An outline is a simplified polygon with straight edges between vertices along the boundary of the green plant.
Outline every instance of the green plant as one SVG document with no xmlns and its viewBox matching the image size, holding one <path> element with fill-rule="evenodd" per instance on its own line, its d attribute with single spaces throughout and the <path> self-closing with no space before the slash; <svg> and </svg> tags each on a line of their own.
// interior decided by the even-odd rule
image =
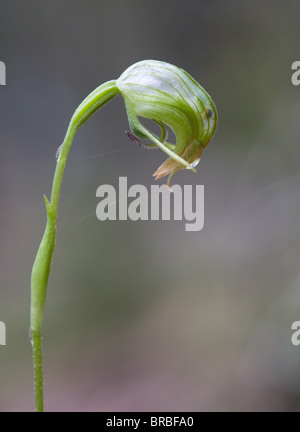
<svg viewBox="0 0 300 432">
<path fill-rule="evenodd" d="M 210 141 L 215 131 L 217 123 L 217 114 L 215 106 L 212 100 L 205 90 L 185 71 L 175 66 L 161 61 L 148 60 L 136 63 L 130 67 L 116 80 L 109 81 L 96 88 L 77 108 L 72 117 L 63 142 L 57 153 L 57 162 L 50 201 L 44 196 L 47 213 L 47 225 L 33 265 L 31 281 L 31 310 L 30 327 L 33 356 L 35 396 L 35 410 L 40 413 L 44 410 L 43 395 L 42 334 L 41 332 L 48 281 L 56 237 L 56 224 L 62 179 L 68 155 L 75 135 L 79 127 L 98 110 L 111 99 L 119 93 L 123 96 L 132 133 L 128 133 L 130 138 L 139 142 L 139 138 L 151 140 L 143 145 L 162 149 L 169 157 L 158 169 L 154 175 L 156 179 L 168 175 L 168 185 L 172 174 L 183 168 L 188 168 L 195 171 L 195 167 L 200 159 L 203 149 Z M 139 117 L 149 118 L 155 121 L 161 128 L 161 137 L 157 136 L 140 123 Z M 166 142 L 167 135 L 165 124 L 172 128 L 176 136 L 176 145 Z"/>
</svg>

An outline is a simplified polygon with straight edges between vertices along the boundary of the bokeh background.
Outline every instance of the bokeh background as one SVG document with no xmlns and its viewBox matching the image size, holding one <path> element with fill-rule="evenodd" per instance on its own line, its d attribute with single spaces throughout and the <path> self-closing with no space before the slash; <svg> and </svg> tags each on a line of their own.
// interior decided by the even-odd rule
<svg viewBox="0 0 300 432">
<path fill-rule="evenodd" d="M 201 232 L 184 232 L 184 221 L 153 222 L 109 221 L 101 224 L 95 217 L 97 187 L 105 182 L 117 187 L 119 176 L 127 176 L 129 185 L 139 183 L 151 188 L 152 174 L 165 158 L 163 152 L 142 149 L 130 142 L 124 133 L 128 125 L 122 97 L 116 97 L 79 130 L 73 145 L 64 178 L 59 216 L 57 244 L 48 291 L 44 327 L 45 402 L 47 411 L 300 411 L 300 348 L 291 344 L 292 323 L 300 319 L 300 204 L 299 137 L 300 89 L 291 84 L 291 63 L 299 59 L 299 1 L 287 1 L 203 0 L 84 0 L 6 1 L 0 0 L 0 58 L 7 66 L 7 85 L 0 87 L 1 210 L 0 215 L 0 318 L 7 326 L 7 347 L 0 346 L 0 411 L 33 411 L 31 349 L 28 339 L 31 267 L 43 232 L 46 217 L 42 194 L 49 195 L 55 164 L 55 153 L 62 140 L 73 111 L 85 96 L 102 82 L 116 78 L 132 63 L 149 58 L 167 61 L 184 68 L 210 92 L 218 108 L 219 126 L 215 137 L 204 153 L 196 175 L 186 170 L 177 174 L 173 180 L 179 184 L 205 184 L 205 226 Z"/>
</svg>

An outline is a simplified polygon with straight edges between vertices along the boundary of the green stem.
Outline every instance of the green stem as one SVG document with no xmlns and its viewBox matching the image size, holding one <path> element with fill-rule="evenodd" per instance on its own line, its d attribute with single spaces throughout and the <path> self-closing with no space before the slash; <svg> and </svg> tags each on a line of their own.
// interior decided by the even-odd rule
<svg viewBox="0 0 300 432">
<path fill-rule="evenodd" d="M 31 335 L 31 340 L 33 351 L 34 378 L 35 402 L 35 408 L 36 412 L 44 412 L 43 389 L 43 379 L 42 346 L 41 341 L 42 343 L 42 337 L 40 332 L 33 332 Z"/>
<path fill-rule="evenodd" d="M 44 196 L 47 212 L 47 225 L 33 266 L 31 280 L 31 305 L 30 328 L 33 357 L 34 378 L 35 400 L 35 410 L 42 413 L 44 409 L 43 396 L 43 377 L 42 348 L 41 344 L 42 338 L 42 326 L 47 287 L 55 244 L 56 236 L 56 225 L 61 186 L 65 167 L 68 155 L 75 135 L 79 127 L 92 115 L 119 92 L 114 80 L 103 84 L 93 91 L 79 106 L 72 117 L 63 143 L 59 154 L 53 181 L 51 197 L 51 203 Z"/>
</svg>

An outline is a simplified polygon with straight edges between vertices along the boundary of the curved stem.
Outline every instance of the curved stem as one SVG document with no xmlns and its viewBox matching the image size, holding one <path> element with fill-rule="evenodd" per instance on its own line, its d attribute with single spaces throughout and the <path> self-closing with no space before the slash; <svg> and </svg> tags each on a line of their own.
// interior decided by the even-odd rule
<svg viewBox="0 0 300 432">
<path fill-rule="evenodd" d="M 30 328 L 33 357 L 34 378 L 35 400 L 35 410 L 42 413 L 44 409 L 43 396 L 43 375 L 42 352 L 42 326 L 46 294 L 56 237 L 56 225 L 61 186 L 65 167 L 67 159 L 73 140 L 78 129 L 84 122 L 114 96 L 119 93 L 119 89 L 115 86 L 115 81 L 110 81 L 103 84 L 93 91 L 79 106 L 72 117 L 58 158 L 52 186 L 51 203 L 45 198 L 47 213 L 47 225 L 39 248 L 36 256 L 32 271 L 31 280 L 31 305 Z"/>
</svg>

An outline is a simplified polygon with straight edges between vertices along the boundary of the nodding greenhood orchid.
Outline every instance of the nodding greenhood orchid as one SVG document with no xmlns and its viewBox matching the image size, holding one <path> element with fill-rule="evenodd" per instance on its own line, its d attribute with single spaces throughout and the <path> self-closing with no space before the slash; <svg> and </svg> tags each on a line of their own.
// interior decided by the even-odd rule
<svg viewBox="0 0 300 432">
<path fill-rule="evenodd" d="M 73 114 L 63 142 L 57 152 L 57 163 L 54 176 L 50 201 L 45 197 L 47 212 L 47 225 L 33 266 L 31 278 L 31 307 L 30 330 L 33 354 L 36 411 L 43 411 L 43 373 L 42 362 L 41 333 L 47 288 L 53 253 L 55 248 L 56 226 L 62 180 L 68 155 L 75 135 L 79 127 L 98 110 L 111 99 L 119 93 L 123 96 L 132 133 L 128 131 L 128 136 L 136 142 L 140 144 L 139 138 L 145 138 L 153 142 L 144 145 L 161 148 L 169 157 L 157 170 L 154 174 L 156 180 L 168 174 L 168 185 L 173 174 L 183 168 L 194 169 L 201 157 L 202 151 L 209 143 L 215 131 L 217 124 L 217 113 L 215 105 L 206 91 L 185 71 L 168 63 L 152 60 L 145 60 L 132 65 L 116 80 L 109 81 L 101 85 L 86 97 Z M 140 122 L 139 117 L 153 119 L 160 127 L 162 136 L 158 137 Z M 167 137 L 166 124 L 174 131 L 176 138 L 176 145 L 166 141 Z"/>
<path fill-rule="evenodd" d="M 146 138 L 152 141 L 151 147 L 158 147 L 168 154 L 169 158 L 160 166 L 154 174 L 156 179 L 169 175 L 168 184 L 173 174 L 183 168 L 188 168 L 193 170 L 201 158 L 202 150 L 207 146 L 215 132 L 217 124 L 217 113 L 216 108 L 210 96 L 189 74 L 182 69 L 165 62 L 152 60 L 146 60 L 137 63 L 128 68 L 115 82 L 124 99 L 131 131 L 136 136 L 140 138 Z M 159 137 L 143 126 L 138 117 L 142 117 L 154 120 L 161 127 L 161 136 Z M 176 145 L 166 142 L 167 135 L 165 125 L 169 126 L 174 131 L 176 138 Z"/>
<path fill-rule="evenodd" d="M 132 133 L 126 133 L 134 141 L 140 143 L 139 138 L 147 138 L 153 144 L 143 143 L 143 145 L 162 149 L 169 157 L 157 170 L 154 174 L 156 180 L 169 174 L 168 185 L 172 175 L 184 167 L 195 171 L 195 167 L 201 158 L 202 150 L 207 146 L 215 132 L 217 124 L 217 110 L 210 96 L 187 72 L 180 68 L 165 62 L 153 60 L 145 60 L 134 64 L 124 71 L 118 79 L 106 82 L 94 90 L 77 108 L 71 120 L 64 142 L 59 151 L 58 156 L 65 149 L 66 155 L 69 148 L 65 143 L 70 136 L 75 135 L 77 130 L 85 121 L 114 96 L 120 93 L 124 99 L 130 127 Z M 159 137 L 153 133 L 140 122 L 139 117 L 143 117 L 154 120 L 159 126 L 161 130 L 161 136 Z M 166 141 L 167 137 L 166 124 L 174 131 L 176 138 L 176 145 Z"/>
</svg>

